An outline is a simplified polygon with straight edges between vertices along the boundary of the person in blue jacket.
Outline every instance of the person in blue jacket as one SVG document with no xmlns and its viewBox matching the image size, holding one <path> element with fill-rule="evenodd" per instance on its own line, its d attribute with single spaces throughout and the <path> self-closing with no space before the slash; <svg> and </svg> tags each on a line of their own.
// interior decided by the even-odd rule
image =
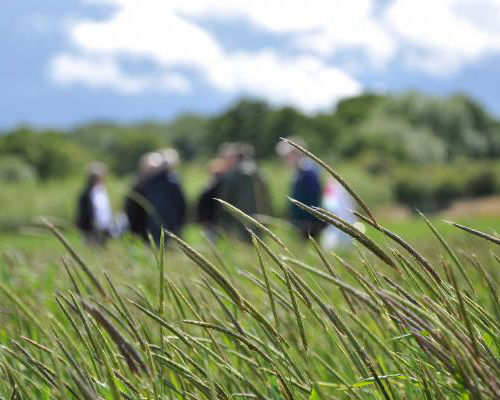
<svg viewBox="0 0 500 400">
<path fill-rule="evenodd" d="M 303 156 L 304 155 L 290 145 L 283 141 L 276 144 L 276 152 L 284 161 L 287 165 L 295 170 L 295 174 L 293 179 L 290 197 L 310 207 L 320 207 L 322 200 L 322 186 L 319 171 L 317 165 L 311 160 Z M 304 237 L 312 236 L 316 238 L 326 224 L 294 204 L 292 204 L 290 210 L 290 217 L 291 221 L 300 231 Z M 306 147 L 304 143 L 299 137 L 290 137 L 289 139 L 302 147 Z"/>
</svg>

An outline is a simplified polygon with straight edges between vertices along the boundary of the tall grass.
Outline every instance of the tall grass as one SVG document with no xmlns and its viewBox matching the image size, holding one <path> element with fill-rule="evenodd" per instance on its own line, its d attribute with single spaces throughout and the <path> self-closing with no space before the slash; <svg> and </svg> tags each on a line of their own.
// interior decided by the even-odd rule
<svg viewBox="0 0 500 400">
<path fill-rule="evenodd" d="M 304 209 L 351 235 L 356 244 L 356 257 L 323 252 L 312 237 L 308 243 L 289 243 L 289 235 L 282 235 L 229 205 L 224 207 L 247 225 L 253 240 L 253 247 L 226 240 L 219 246 L 196 248 L 169 233 L 167 248 L 144 248 L 140 254 L 129 254 L 133 261 L 150 274 L 138 275 L 124 264 L 119 272 L 109 252 L 100 252 L 89 263 L 55 227 L 51 228 L 71 257 L 62 261 L 60 273 L 67 275 L 67 285 L 54 293 L 51 309 L 44 310 L 25 295 L 12 279 L 0 284 L 2 320 L 0 362 L 0 396 L 7 399 L 287 399 L 330 399 L 334 398 L 377 399 L 481 399 L 500 398 L 500 300 L 494 271 L 499 261 L 495 253 L 498 237 L 456 224 L 467 235 L 473 235 L 491 245 L 491 255 L 466 253 L 448 244 L 436 227 L 426 220 L 436 243 L 433 257 L 425 257 L 405 239 L 380 225 L 365 203 L 358 199 L 365 213 L 358 215 L 384 235 L 381 244 L 329 212 L 294 202 Z M 344 183 L 355 197 L 357 192 Z M 266 231 L 264 238 L 255 235 Z"/>
</svg>

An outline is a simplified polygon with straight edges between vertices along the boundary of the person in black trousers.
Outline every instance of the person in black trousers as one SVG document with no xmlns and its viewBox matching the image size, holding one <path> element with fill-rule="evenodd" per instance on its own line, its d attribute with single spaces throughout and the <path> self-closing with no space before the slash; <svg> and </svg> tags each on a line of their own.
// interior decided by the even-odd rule
<svg viewBox="0 0 500 400">
<path fill-rule="evenodd" d="M 197 205 L 197 222 L 203 226 L 206 234 L 210 240 L 215 241 L 219 229 L 216 218 L 217 212 L 221 204 L 215 199 L 220 197 L 221 182 L 221 178 L 226 169 L 226 164 L 223 159 L 218 158 L 213 160 L 209 164 L 209 169 L 211 174 L 208 183 L 200 195 Z"/>
<path fill-rule="evenodd" d="M 150 233 L 155 243 L 160 244 L 161 232 L 162 228 L 179 236 L 186 219 L 186 203 L 179 179 L 174 169 L 179 157 L 174 149 L 166 149 L 161 152 L 149 153 L 143 156 L 139 163 L 139 171 L 137 181 L 127 196 L 125 203 L 125 212 L 128 218 L 130 231 L 147 241 Z"/>
<path fill-rule="evenodd" d="M 113 216 L 107 192 L 105 186 L 104 179 L 106 171 L 105 165 L 95 161 L 90 167 L 87 182 L 78 200 L 78 207 L 76 221 L 76 225 L 84 235 L 87 244 L 96 245 L 103 245 L 110 236 L 113 225 Z"/>
</svg>

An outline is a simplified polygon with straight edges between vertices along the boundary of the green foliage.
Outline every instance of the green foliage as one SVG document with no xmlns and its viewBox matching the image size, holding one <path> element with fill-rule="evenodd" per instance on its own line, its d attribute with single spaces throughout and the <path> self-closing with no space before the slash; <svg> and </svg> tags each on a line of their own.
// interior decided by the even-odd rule
<svg viewBox="0 0 500 400">
<path fill-rule="evenodd" d="M 408 206 L 413 210 L 418 209 L 424 211 L 436 211 L 448 207 L 453 200 L 460 198 L 470 198 L 491 195 L 497 192 L 500 188 L 500 176 L 497 172 L 500 166 L 498 162 L 472 162 L 462 163 L 458 162 L 447 166 L 425 166 L 418 168 L 402 168 L 395 173 L 394 194 L 397 201 Z"/>
<path fill-rule="evenodd" d="M 70 141 L 66 135 L 62 133 L 49 131 L 45 132 L 34 132 L 26 128 L 22 128 L 11 133 L 0 137 L 0 154 L 4 155 L 15 155 L 24 161 L 35 169 L 38 176 L 43 180 L 54 178 L 62 178 L 73 174 L 80 169 L 89 159 L 89 155 L 86 151 Z"/>
<path fill-rule="evenodd" d="M 334 113 L 320 114 L 313 116 L 305 115 L 290 107 L 276 109 L 261 101 L 251 100 L 242 100 L 212 120 L 208 127 L 207 144 L 213 151 L 223 141 L 245 141 L 254 144 L 259 157 L 265 158 L 273 155 L 274 146 L 280 136 L 302 136 L 313 151 L 345 158 L 357 157 L 365 151 L 376 151 L 380 156 L 393 158 L 405 163 L 425 163 L 446 162 L 460 157 L 477 158 L 492 158 L 500 154 L 500 124 L 495 120 L 478 104 L 466 96 L 457 95 L 446 98 L 432 97 L 417 93 L 409 93 L 404 95 L 386 96 L 367 94 L 344 100 L 339 103 Z"/>
<path fill-rule="evenodd" d="M 273 152 L 273 147 L 280 135 L 275 132 L 270 132 L 271 120 L 271 110 L 268 104 L 262 101 L 242 100 L 225 112 L 212 120 L 209 129 L 209 140 L 212 150 L 216 150 L 220 143 L 231 141 L 239 141 L 251 143 L 255 146 L 255 150 L 260 157 L 265 157 L 270 156 Z"/>
<path fill-rule="evenodd" d="M 446 207 L 454 198 L 490 195 L 500 190 L 494 167 L 481 166 L 483 162 L 500 157 L 500 123 L 479 104 L 465 95 L 459 94 L 447 97 L 435 97 L 416 92 L 394 95 L 377 95 L 369 93 L 340 101 L 335 110 L 314 115 L 306 115 L 291 107 L 274 107 L 261 100 L 243 99 L 213 117 L 185 113 L 169 123 L 148 122 L 126 125 L 104 122 L 83 125 L 67 133 L 48 131 L 37 132 L 26 127 L 19 128 L 0 137 L 0 157 L 14 157 L 17 161 L 8 161 L 14 167 L 2 167 L 4 179 L 15 180 L 33 179 L 28 171 L 31 167 L 39 179 L 46 180 L 68 177 L 78 171 L 91 159 L 106 161 L 114 175 L 128 176 L 136 170 L 138 160 L 144 153 L 168 146 L 176 147 L 184 160 L 194 162 L 202 175 L 188 178 L 195 180 L 197 191 L 206 171 L 198 165 L 214 156 L 221 143 L 235 141 L 249 142 L 255 146 L 257 158 L 268 160 L 275 165 L 275 146 L 280 137 L 301 136 L 311 150 L 339 166 L 348 165 L 355 180 L 359 180 L 361 188 L 371 188 L 368 198 L 376 203 L 387 203 L 392 198 L 412 208 L 436 210 Z M 272 168 L 266 170 L 272 181 L 284 193 L 290 180 L 276 178 Z M 447 167 L 450 162 L 464 170 L 463 179 Z M 278 216 L 286 208 L 278 201 Z"/>
<path fill-rule="evenodd" d="M 346 126 L 354 126 L 363 123 L 385 100 L 384 96 L 367 93 L 363 95 L 358 96 L 341 100 L 338 104 L 334 115 L 341 125 Z"/>
<path fill-rule="evenodd" d="M 168 124 L 167 131 L 168 138 L 172 144 L 180 153 L 182 158 L 186 160 L 190 160 L 196 157 L 205 156 L 211 156 L 211 153 L 207 153 L 205 145 L 207 143 L 209 122 L 208 118 L 193 114 L 185 114 L 176 118 L 175 120 Z"/>
<path fill-rule="evenodd" d="M 258 158 L 268 158 L 274 156 L 274 147 L 281 136 L 300 136 L 306 141 L 313 152 L 341 159 L 358 158 L 362 153 L 375 152 L 381 157 L 397 160 L 402 163 L 443 163 L 462 157 L 474 159 L 490 159 L 500 155 L 500 124 L 478 104 L 462 94 L 449 97 L 433 97 L 414 92 L 405 94 L 385 96 L 366 94 L 340 101 L 334 112 L 311 115 L 306 115 L 291 107 L 274 108 L 261 100 L 243 99 L 215 117 L 206 117 L 194 114 L 184 114 L 167 124 L 148 122 L 131 125 L 122 125 L 110 123 L 97 123 L 80 126 L 70 136 L 46 132 L 38 136 L 33 145 L 29 147 L 27 141 L 33 141 L 32 132 L 26 128 L 19 129 L 1 140 L 3 152 L 22 154 L 30 164 L 41 170 L 40 177 L 51 177 L 62 163 L 62 152 L 69 152 L 73 156 L 77 155 L 78 147 L 65 148 L 62 142 L 66 140 L 83 147 L 83 152 L 108 161 L 116 173 L 123 175 L 133 171 L 142 152 L 149 151 L 164 146 L 175 146 L 187 161 L 196 157 L 211 157 L 222 142 L 239 141 L 253 143 Z M 54 159 L 36 153 L 51 151 L 55 152 Z M 45 161 L 48 165 L 48 171 L 43 171 Z"/>
<path fill-rule="evenodd" d="M 342 163 L 337 168 L 341 175 L 352 184 L 352 186 L 356 188 L 362 198 L 366 199 L 366 201 L 379 207 L 385 205 L 391 204 L 393 201 L 393 194 L 391 184 L 392 182 L 390 176 L 382 174 L 376 177 L 361 165 L 358 162 Z"/>
<path fill-rule="evenodd" d="M 303 114 L 291 107 L 286 107 L 274 109 L 264 102 L 246 99 L 237 103 L 227 111 L 216 117 L 211 121 L 207 138 L 207 144 L 214 152 L 220 143 L 235 141 L 247 142 L 253 144 L 258 158 L 267 158 L 275 156 L 275 147 L 280 137 L 299 136 L 305 139 L 311 149 L 324 153 L 325 146 L 328 142 L 331 148 L 332 141 L 336 136 L 338 131 L 337 127 L 338 123 L 330 114 L 319 114 L 315 116 L 308 116 Z M 333 151 L 337 154 L 337 150 L 333 145 Z"/>
<path fill-rule="evenodd" d="M 123 175 L 130 173 L 136 169 L 138 161 L 143 154 L 153 151 L 158 150 L 162 144 L 158 137 L 147 135 L 141 135 L 129 134 L 122 138 L 111 146 L 108 153 L 113 171 L 119 175 Z"/>
<path fill-rule="evenodd" d="M 80 127 L 71 138 L 73 139 L 88 151 L 92 151 L 98 159 L 106 160 L 109 164 L 112 171 L 120 176 L 129 174 L 136 170 L 138 161 L 142 155 L 148 152 L 157 150 L 166 145 L 163 128 L 155 124 L 141 124 L 135 127 L 122 127 L 112 124 L 93 124 Z"/>
<path fill-rule="evenodd" d="M 430 129 L 435 136 L 443 141 L 446 146 L 446 159 L 450 160 L 462 156 L 477 158 L 492 158 L 500 155 L 500 132 L 498 123 L 477 103 L 465 95 L 457 95 L 447 98 L 431 97 L 415 92 L 400 96 L 390 97 L 386 103 L 383 112 L 389 115 L 396 116 L 404 119 L 414 126 Z"/>
<path fill-rule="evenodd" d="M 0 160 L 0 182 L 34 182 L 36 179 L 36 172 L 34 168 L 28 164 L 21 158 L 17 156 L 12 156 L 3 156 Z"/>
<path fill-rule="evenodd" d="M 407 121 L 400 119 L 377 116 L 376 118 L 373 117 L 366 121 L 357 128 L 355 134 L 348 138 L 344 139 L 344 144 L 342 148 L 343 155 L 350 158 L 359 156 L 362 153 L 368 151 L 374 152 L 381 156 L 388 157 L 403 163 L 434 163 L 444 161 L 446 152 L 445 144 L 428 129 L 423 127 L 417 127 L 410 124 Z"/>
<path fill-rule="evenodd" d="M 95 154 L 95 158 L 106 160 L 110 165 L 112 171 L 119 175 L 126 175 L 135 171 L 139 159 L 144 153 L 168 146 L 174 146 L 180 153 L 183 159 L 190 160 L 194 157 L 204 155 L 203 151 L 206 138 L 208 119 L 204 117 L 192 114 L 184 114 L 167 124 L 149 122 L 126 126 L 110 123 L 96 123 L 81 126 L 71 135 L 71 139 L 87 150 Z"/>
</svg>

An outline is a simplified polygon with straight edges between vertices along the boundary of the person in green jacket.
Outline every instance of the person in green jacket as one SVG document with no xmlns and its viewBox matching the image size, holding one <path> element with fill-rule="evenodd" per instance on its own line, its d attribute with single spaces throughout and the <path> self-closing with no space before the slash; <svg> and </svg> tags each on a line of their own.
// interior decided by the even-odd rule
<svg viewBox="0 0 500 400">
<path fill-rule="evenodd" d="M 220 177 L 220 186 L 218 197 L 223 200 L 251 216 L 260 215 L 271 215 L 270 197 L 268 187 L 254 160 L 254 150 L 252 146 L 244 143 L 230 143 L 222 145 L 220 153 L 226 164 L 226 172 Z M 221 208 L 217 208 L 216 221 L 222 230 L 234 235 L 241 240 L 250 240 L 250 236 L 245 227 L 239 220 Z"/>
</svg>

